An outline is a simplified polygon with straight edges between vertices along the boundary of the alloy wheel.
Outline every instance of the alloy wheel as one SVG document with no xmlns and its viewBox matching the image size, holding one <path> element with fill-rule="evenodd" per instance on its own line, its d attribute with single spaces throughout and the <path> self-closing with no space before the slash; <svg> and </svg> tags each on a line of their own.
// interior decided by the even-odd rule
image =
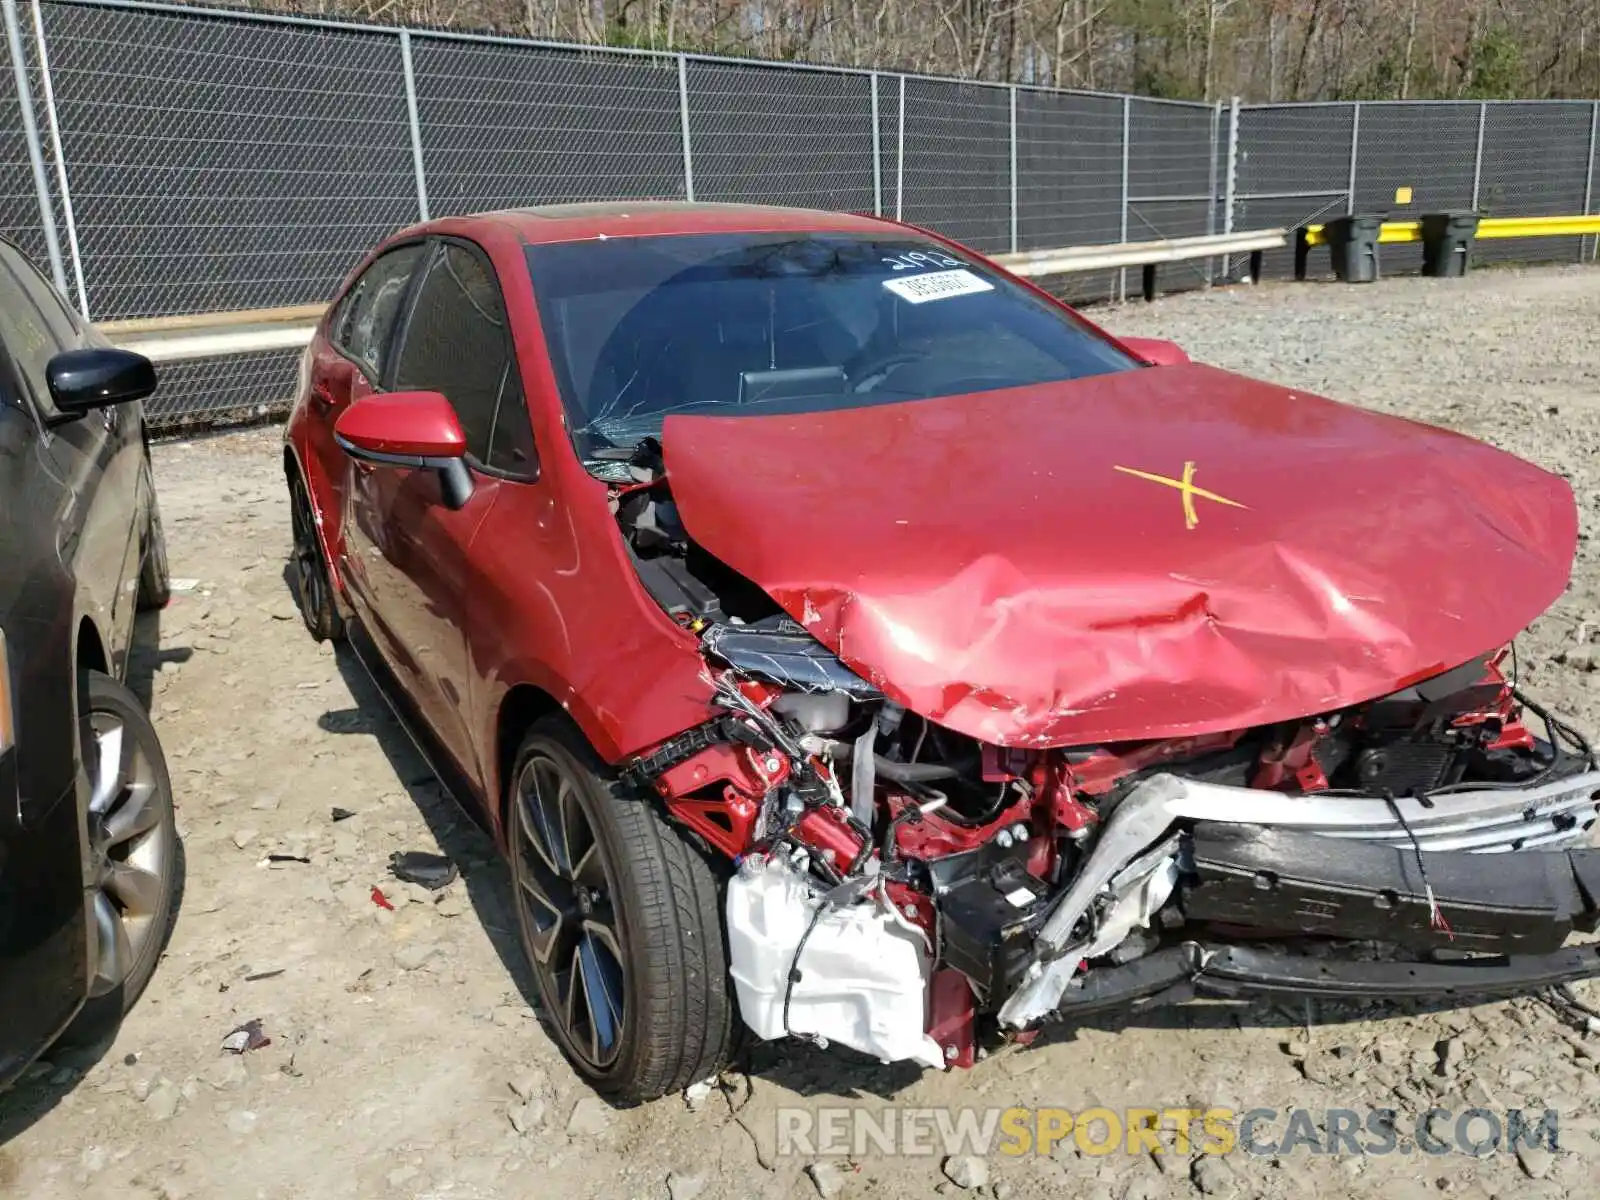
<svg viewBox="0 0 1600 1200">
<path fill-rule="evenodd" d="M 89 838 L 96 883 L 92 903 L 97 939 L 95 974 L 90 995 L 101 996 L 124 984 L 152 941 L 164 935 L 157 925 L 175 868 L 173 849 L 161 828 L 168 805 L 156 767 L 117 714 L 92 710 L 87 717 L 86 764 L 92 789 L 88 812 Z"/>
<path fill-rule="evenodd" d="M 614 885 L 610 866 L 574 782 L 556 761 L 537 753 L 524 762 L 515 790 L 519 894 L 529 953 L 555 1020 L 562 1025 L 571 1049 L 599 1072 L 614 1064 L 622 1047 L 626 1003 L 625 950 L 613 903 Z"/>
</svg>

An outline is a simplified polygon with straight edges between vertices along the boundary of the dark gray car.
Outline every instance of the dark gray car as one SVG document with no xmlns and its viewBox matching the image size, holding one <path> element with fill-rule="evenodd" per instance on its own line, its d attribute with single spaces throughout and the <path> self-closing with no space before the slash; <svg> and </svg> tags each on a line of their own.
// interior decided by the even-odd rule
<svg viewBox="0 0 1600 1200">
<path fill-rule="evenodd" d="M 120 1016 L 149 979 L 170 929 L 179 857 L 167 767 L 144 707 L 125 685 L 136 608 L 165 605 L 170 589 L 141 401 L 155 386 L 154 369 L 143 356 L 112 348 L 71 310 L 15 246 L 0 240 L 0 1088 L 66 1031 L 95 1032 Z"/>
</svg>

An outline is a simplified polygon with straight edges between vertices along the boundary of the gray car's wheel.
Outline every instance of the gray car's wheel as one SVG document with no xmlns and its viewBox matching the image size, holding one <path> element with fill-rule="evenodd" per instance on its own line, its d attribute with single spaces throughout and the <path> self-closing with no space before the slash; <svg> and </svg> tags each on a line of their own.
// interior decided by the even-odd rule
<svg viewBox="0 0 1600 1200">
<path fill-rule="evenodd" d="M 138 587 L 137 604 L 139 611 L 149 611 L 164 608 L 171 599 L 171 583 L 164 532 L 148 458 L 143 469 L 147 478 L 149 501 L 146 527 L 141 538 L 141 560 Z"/>
<path fill-rule="evenodd" d="M 70 1034 L 78 1040 L 99 1035 L 137 1000 L 152 976 L 171 931 L 183 871 L 168 770 L 158 737 L 141 703 L 127 688 L 100 673 L 88 672 L 80 679 L 80 748 L 90 788 L 87 821 L 93 889 L 90 895 L 94 940 L 90 1000 Z"/>
<path fill-rule="evenodd" d="M 293 542 L 293 579 L 298 607 L 308 630 L 317 641 L 338 640 L 344 636 L 344 624 L 335 602 L 331 577 L 317 533 L 315 517 L 310 498 L 303 481 L 297 472 L 290 477 L 290 495 Z"/>
<path fill-rule="evenodd" d="M 647 799 L 627 793 L 565 718 L 554 717 L 535 723 L 518 750 L 509 783 L 507 838 L 521 940 L 536 978 L 545 1014 L 569 1059 L 597 1091 L 623 1102 L 652 1099 L 707 1077 L 725 1064 L 732 1045 L 735 1004 L 730 993 L 718 881 L 710 865 Z"/>
</svg>

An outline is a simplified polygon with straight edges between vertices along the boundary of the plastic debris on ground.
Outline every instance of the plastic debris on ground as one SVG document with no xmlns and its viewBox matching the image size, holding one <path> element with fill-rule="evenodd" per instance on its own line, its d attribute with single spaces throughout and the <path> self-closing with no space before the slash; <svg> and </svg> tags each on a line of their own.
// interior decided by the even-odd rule
<svg viewBox="0 0 1600 1200">
<path fill-rule="evenodd" d="M 272 1039 L 264 1033 L 260 1019 L 253 1019 L 233 1029 L 222 1042 L 222 1049 L 230 1053 L 241 1054 L 271 1045 Z"/>
<path fill-rule="evenodd" d="M 399 880 L 419 885 L 429 890 L 437 890 L 446 886 L 458 878 L 459 872 L 455 864 L 446 856 L 414 851 L 393 853 L 390 860 L 391 871 Z"/>
</svg>

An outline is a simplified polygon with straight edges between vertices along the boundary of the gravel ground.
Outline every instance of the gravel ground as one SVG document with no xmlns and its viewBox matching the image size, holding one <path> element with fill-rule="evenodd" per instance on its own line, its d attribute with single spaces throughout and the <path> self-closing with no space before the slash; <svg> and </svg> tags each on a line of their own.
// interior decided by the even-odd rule
<svg viewBox="0 0 1600 1200">
<path fill-rule="evenodd" d="M 188 861 L 187 889 L 172 945 L 150 989 L 110 1047 L 79 1057 L 59 1053 L 0 1103 L 0 1194 L 37 1198 L 489 1198 L 535 1196 L 917 1196 L 975 1188 L 994 1198 L 1075 1194 L 1098 1198 L 1181 1196 L 1590 1196 L 1600 1149 L 1600 1038 L 1584 1039 L 1536 1000 L 1435 1013 L 1387 1009 L 1191 1009 L 1058 1034 L 1030 1052 L 995 1054 L 967 1073 L 917 1075 L 799 1046 L 762 1047 L 712 1095 L 613 1112 L 579 1085 L 534 1017 L 507 904 L 507 879 L 485 839 L 447 804 L 357 668 L 304 636 L 283 579 L 289 527 L 274 430 L 159 446 L 156 465 L 175 575 L 199 581 L 151 626 L 134 677 L 149 690 L 173 770 Z M 1480 272 L 1465 281 L 1396 280 L 1369 287 L 1264 284 L 1096 312 L 1118 332 L 1171 337 L 1203 360 L 1475 434 L 1560 472 L 1574 483 L 1585 529 L 1571 590 L 1522 642 L 1528 686 L 1590 730 L 1600 729 L 1591 635 L 1600 633 L 1600 576 L 1592 541 L 1600 499 L 1599 271 L 1579 269 Z M 1429 1107 L 1554 1107 L 1561 1115 L 1560 1153 L 1257 1157 L 1056 1153 L 944 1163 L 936 1156 L 815 1160 L 772 1153 L 777 1107 L 841 1104 L 902 1105 L 1398 1108 L 1402 1131 Z M 465 878 L 436 896 L 386 878 L 391 851 L 438 848 L 462 863 Z M 219 1051 L 225 1034 L 258 1017 L 272 1044 L 237 1058 Z M 371 902 L 375 883 L 394 901 L 393 913 Z"/>
</svg>

